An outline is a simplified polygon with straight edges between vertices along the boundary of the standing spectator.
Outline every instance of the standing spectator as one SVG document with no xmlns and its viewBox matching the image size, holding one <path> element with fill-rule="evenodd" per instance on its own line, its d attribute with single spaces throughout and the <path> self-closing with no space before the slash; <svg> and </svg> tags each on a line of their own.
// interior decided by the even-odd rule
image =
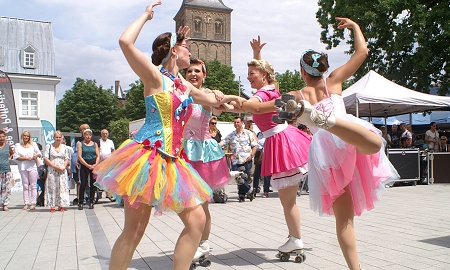
<svg viewBox="0 0 450 270">
<path fill-rule="evenodd" d="M 9 211 L 7 206 L 10 202 L 11 190 L 11 181 L 13 181 L 9 160 L 13 156 L 14 152 L 11 147 L 6 142 L 6 135 L 4 131 L 0 129 L 0 204 L 2 207 L 3 211 Z"/>
<path fill-rule="evenodd" d="M 217 128 L 217 124 L 218 120 L 216 116 L 212 116 L 209 123 L 209 133 L 210 133 L 212 138 L 214 139 L 219 143 L 221 142 L 222 138 L 222 136 L 219 129 Z"/>
<path fill-rule="evenodd" d="M 81 124 L 79 128 L 81 136 L 81 140 L 79 141 L 83 141 L 84 140 L 83 135 L 84 130 L 89 129 L 90 129 L 90 126 L 89 125 L 85 123 L 86 124 Z M 92 135 L 91 137 L 91 141 L 95 142 L 99 147 L 100 145 L 100 139 L 92 133 L 92 131 L 91 130 Z"/>
<path fill-rule="evenodd" d="M 37 145 L 31 141 L 31 136 L 30 131 L 24 130 L 21 135 L 21 142 L 16 144 L 14 148 L 14 157 L 18 162 L 20 175 L 22 180 L 24 205 L 23 210 L 28 210 L 28 206 L 30 205 L 29 210 L 35 210 L 36 201 L 37 197 L 37 187 L 36 187 L 38 175 L 36 161 L 41 155 Z"/>
<path fill-rule="evenodd" d="M 250 131 L 254 134 L 255 138 L 257 138 L 257 134 L 255 132 L 253 128 L 253 120 L 252 115 L 248 115 L 244 117 L 244 127 L 245 129 Z M 248 180 L 247 178 L 249 185 L 255 186 L 253 185 L 253 179 L 255 167 L 253 165 L 250 169 L 250 175 L 248 175 Z M 261 149 L 259 145 L 257 151 Z M 254 191 L 256 191 L 255 189 Z M 253 194 L 255 194 L 254 192 Z M 253 158 L 252 159 L 253 161 Z"/>
<path fill-rule="evenodd" d="M 109 134 L 108 130 L 104 129 L 101 131 L 100 150 L 100 161 L 98 162 L 101 162 L 107 158 L 115 151 L 115 147 L 113 141 L 110 139 L 108 139 Z M 111 202 L 115 202 L 115 200 L 112 193 L 106 192 L 106 196 Z"/>
<path fill-rule="evenodd" d="M 446 136 L 441 136 L 440 140 L 441 146 L 441 152 L 450 152 L 448 141 Z"/>
<path fill-rule="evenodd" d="M 54 142 L 47 145 L 44 155 L 44 161 L 48 166 L 47 180 L 45 182 L 45 205 L 50 207 L 50 212 L 55 212 L 55 206 L 58 206 L 58 211 L 66 211 L 66 207 L 70 205 L 69 193 L 67 175 L 66 169 L 69 163 L 68 151 L 65 144 L 62 143 L 63 135 L 59 130 L 54 133 Z"/>
<path fill-rule="evenodd" d="M 390 135 L 391 139 L 391 148 L 399 148 L 400 146 L 400 133 L 396 124 L 393 124 L 392 126 Z"/>
<path fill-rule="evenodd" d="M 258 150 L 255 155 L 254 160 L 255 170 L 254 168 L 253 183 L 254 195 L 255 197 L 257 192 L 258 194 L 260 189 L 259 185 L 261 176 L 261 169 L 264 150 L 263 148 L 265 142 L 265 138 L 262 132 L 258 132 L 257 137 L 259 147 Z M 265 198 L 269 197 L 270 187 L 270 182 L 271 176 L 263 176 L 263 193 L 262 197 Z"/>
<path fill-rule="evenodd" d="M 381 129 L 382 135 L 381 135 L 383 142 L 384 148 L 386 149 L 390 147 L 392 141 L 391 136 L 387 133 L 387 129 L 386 126 L 381 126 L 380 131 Z"/>
<path fill-rule="evenodd" d="M 252 166 L 252 160 L 257 150 L 258 146 L 257 140 L 253 132 L 250 131 L 243 128 L 243 120 L 241 116 L 236 116 L 234 120 L 234 126 L 236 130 L 230 133 L 224 140 L 223 145 L 229 146 L 232 153 L 231 157 L 232 167 L 232 171 L 238 171 L 238 167 L 244 166 L 245 170 L 245 174 L 250 175 L 250 170 Z M 248 182 L 246 179 L 244 184 L 240 185 L 238 195 L 239 193 L 240 200 L 247 194 L 252 195 L 253 187 L 249 186 Z"/>
<path fill-rule="evenodd" d="M 426 142 L 428 146 L 428 150 L 436 152 L 439 152 L 441 148 L 441 144 L 439 140 L 439 134 L 436 128 L 437 126 L 438 125 L 434 122 L 431 122 L 430 124 L 430 128 L 425 134 L 425 142 Z"/>
<path fill-rule="evenodd" d="M 80 186 L 78 194 L 78 210 L 83 210 L 84 195 L 87 185 L 89 188 L 89 209 L 94 209 L 94 196 L 97 188 L 93 185 L 95 181 L 93 174 L 93 170 L 96 164 L 98 164 L 99 158 L 99 148 L 97 144 L 91 140 L 92 135 L 92 131 L 89 129 L 85 129 L 83 132 L 83 141 L 77 143 L 78 161 L 80 165 Z"/>
<path fill-rule="evenodd" d="M 406 125 L 405 123 L 401 123 L 400 126 L 401 132 L 402 130 L 401 141 L 401 147 L 406 148 L 411 147 L 412 145 L 412 133 L 408 130 Z"/>
</svg>

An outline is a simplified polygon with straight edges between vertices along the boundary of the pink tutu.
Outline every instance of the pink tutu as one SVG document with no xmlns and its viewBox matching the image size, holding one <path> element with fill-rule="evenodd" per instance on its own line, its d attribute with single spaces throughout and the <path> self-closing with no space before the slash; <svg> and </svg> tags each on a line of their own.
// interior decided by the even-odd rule
<svg viewBox="0 0 450 270">
<path fill-rule="evenodd" d="M 228 184 L 228 178 L 230 177 L 230 173 L 228 167 L 227 161 L 225 156 L 223 158 L 205 163 L 202 161 L 188 161 L 191 165 L 199 174 L 205 182 L 209 185 L 211 189 L 215 190 Z"/>
<path fill-rule="evenodd" d="M 354 212 L 357 216 L 361 215 L 364 210 L 370 210 L 374 208 L 374 202 L 379 199 L 379 192 L 384 190 L 384 185 L 394 179 L 398 179 L 399 175 L 386 157 L 383 146 L 378 153 L 367 155 L 358 154 L 356 147 L 350 144 L 346 143 L 336 136 L 325 130 L 319 130 L 314 134 L 313 139 L 309 152 L 309 174 L 308 179 L 310 203 L 312 209 L 322 214 L 334 215 L 332 207 L 335 200 L 344 193 L 344 188 L 348 185 L 350 190 L 353 201 Z M 344 120 L 358 123 L 366 127 L 371 131 L 381 136 L 380 132 L 373 126 L 367 122 L 348 114 L 338 117 Z"/>
</svg>

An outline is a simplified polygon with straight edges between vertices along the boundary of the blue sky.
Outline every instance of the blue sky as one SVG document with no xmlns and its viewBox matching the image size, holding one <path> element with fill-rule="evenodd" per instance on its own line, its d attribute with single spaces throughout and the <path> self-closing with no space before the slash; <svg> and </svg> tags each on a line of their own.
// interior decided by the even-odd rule
<svg viewBox="0 0 450 270">
<path fill-rule="evenodd" d="M 95 0 L 3 0 L 1 16 L 51 22 L 53 31 L 56 56 L 55 75 L 62 79 L 57 88 L 56 100 L 61 99 L 65 91 L 71 88 L 76 78 L 93 79 L 106 88 L 113 86 L 115 80 L 120 80 L 124 90 L 129 88 L 129 84 L 138 79 L 126 62 L 118 45 L 118 39 L 127 26 L 140 15 L 151 1 Z M 232 9 L 232 65 L 237 81 L 239 76 L 248 94 L 251 90 L 246 78 L 247 74 L 246 64 L 252 57 L 252 52 L 248 41 L 260 34 L 262 42 L 268 42 L 263 52 L 263 58 L 272 63 L 277 72 L 299 70 L 299 57 L 303 51 L 310 48 L 320 51 L 325 51 L 325 45 L 320 43 L 320 27 L 315 17 L 318 8 L 317 2 L 309 0 L 266 1 L 262 0 L 223 0 L 224 4 Z M 176 30 L 173 18 L 181 6 L 182 0 L 163 0 L 161 6 L 155 8 L 155 18 L 146 24 L 136 44 L 149 58 L 151 54 L 151 45 L 155 37 L 164 32 Z M 338 47 L 326 52 L 329 56 L 331 70 L 345 63 L 351 57 L 343 53 L 349 47 L 343 42 Z"/>
</svg>

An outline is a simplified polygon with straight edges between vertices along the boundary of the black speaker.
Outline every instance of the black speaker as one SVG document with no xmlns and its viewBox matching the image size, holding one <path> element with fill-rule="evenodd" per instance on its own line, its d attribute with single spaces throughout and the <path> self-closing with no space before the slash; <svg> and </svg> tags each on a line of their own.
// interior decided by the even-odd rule
<svg viewBox="0 0 450 270">
<path fill-rule="evenodd" d="M 429 153 L 430 164 L 432 168 L 431 169 L 431 173 L 430 177 L 434 178 L 434 183 L 450 183 L 450 155 L 449 151 L 444 153 Z"/>
<path fill-rule="evenodd" d="M 400 181 L 415 181 L 420 180 L 420 153 L 419 149 L 388 149 L 388 157 L 390 161 L 393 165 L 401 177 Z"/>
</svg>

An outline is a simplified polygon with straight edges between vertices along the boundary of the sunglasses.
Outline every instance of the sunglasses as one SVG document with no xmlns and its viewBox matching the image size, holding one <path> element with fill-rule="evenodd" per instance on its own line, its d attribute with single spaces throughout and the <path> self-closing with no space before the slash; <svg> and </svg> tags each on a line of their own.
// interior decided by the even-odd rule
<svg viewBox="0 0 450 270">
<path fill-rule="evenodd" d="M 216 125 L 218 123 L 216 122 L 210 122 L 211 125 Z"/>
<path fill-rule="evenodd" d="M 182 44 L 184 43 L 179 43 L 176 45 L 181 46 L 185 48 L 189 51 L 190 51 L 190 44 L 184 44 L 186 43 Z"/>
</svg>

